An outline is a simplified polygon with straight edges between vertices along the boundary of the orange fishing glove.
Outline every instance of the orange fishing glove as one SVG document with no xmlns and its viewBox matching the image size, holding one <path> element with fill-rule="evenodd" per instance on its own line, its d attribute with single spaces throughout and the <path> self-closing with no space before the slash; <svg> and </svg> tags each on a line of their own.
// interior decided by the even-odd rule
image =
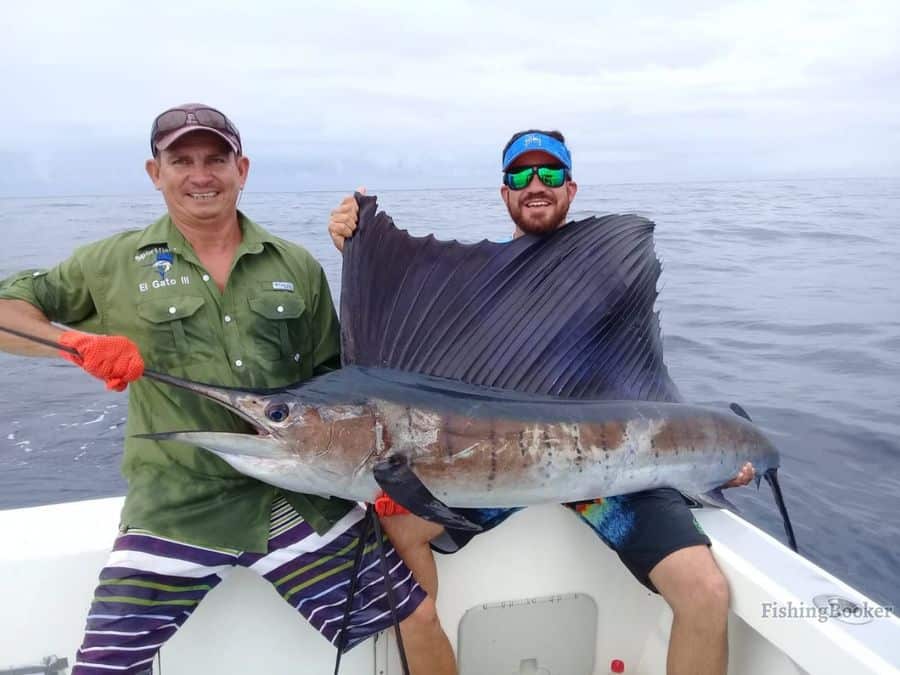
<svg viewBox="0 0 900 675">
<path fill-rule="evenodd" d="M 144 363 L 137 346 L 129 338 L 121 336 L 93 335 L 74 331 L 67 331 L 60 336 L 58 341 L 61 345 L 75 349 L 79 353 L 78 357 L 62 350 L 60 354 L 92 375 L 105 381 L 107 389 L 123 392 L 128 383 L 140 377 L 144 371 Z"/>
<path fill-rule="evenodd" d="M 396 502 L 389 496 L 386 493 L 382 492 L 380 496 L 375 499 L 374 506 L 375 512 L 381 517 L 406 514 L 410 513 L 408 510 Z"/>
</svg>

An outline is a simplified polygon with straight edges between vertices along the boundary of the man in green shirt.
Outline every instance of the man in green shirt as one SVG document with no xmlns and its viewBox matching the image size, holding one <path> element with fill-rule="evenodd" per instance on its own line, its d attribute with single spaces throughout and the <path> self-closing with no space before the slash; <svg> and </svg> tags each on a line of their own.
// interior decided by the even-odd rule
<svg viewBox="0 0 900 675">
<path fill-rule="evenodd" d="M 268 233 L 236 209 L 250 167 L 237 129 L 221 111 L 196 103 L 165 110 L 154 121 L 146 171 L 166 202 L 167 214 L 144 230 L 125 232 L 78 249 L 70 258 L 51 269 L 25 272 L 0 282 L 0 324 L 56 342 L 79 352 L 65 356 L 119 391 L 130 385 L 123 470 L 129 485 L 118 536 L 96 592 L 73 674 L 147 673 L 161 644 L 175 633 L 203 597 L 236 565 L 249 566 L 263 576 L 331 642 L 350 647 L 391 624 L 389 607 L 376 559 L 374 540 L 366 541 L 362 575 L 346 635 L 340 635 L 351 566 L 360 542 L 363 509 L 355 503 L 287 492 L 245 476 L 211 453 L 192 446 L 133 438 L 137 434 L 176 429 L 250 430 L 246 423 L 213 403 L 141 377 L 144 365 L 185 378 L 244 388 L 282 387 L 339 366 L 339 329 L 322 267 L 302 248 Z M 410 665 L 416 674 L 455 673 L 452 649 L 438 622 L 434 605 L 390 547 L 388 555 Z M 0 335 L 0 349 L 25 355 L 52 356 L 55 350 Z M 78 330 L 59 329 L 51 320 Z"/>
</svg>

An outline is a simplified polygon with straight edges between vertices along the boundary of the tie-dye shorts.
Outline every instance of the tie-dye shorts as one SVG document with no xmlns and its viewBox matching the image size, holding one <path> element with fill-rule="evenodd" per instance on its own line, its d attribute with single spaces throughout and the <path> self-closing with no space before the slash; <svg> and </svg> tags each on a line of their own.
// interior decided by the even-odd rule
<svg viewBox="0 0 900 675">
<path fill-rule="evenodd" d="M 697 545 L 710 545 L 710 541 L 693 516 L 687 499 L 674 489 L 660 488 L 646 491 L 602 499 L 564 504 L 581 518 L 620 558 L 638 580 L 653 592 L 657 592 L 649 577 L 649 573 L 663 558 L 680 549 Z M 520 509 L 453 509 L 480 526 L 483 532 L 497 526 Z M 445 533 L 432 542 L 432 549 L 442 553 L 452 553 L 466 544 L 474 536 L 480 532 L 447 529 Z"/>
</svg>

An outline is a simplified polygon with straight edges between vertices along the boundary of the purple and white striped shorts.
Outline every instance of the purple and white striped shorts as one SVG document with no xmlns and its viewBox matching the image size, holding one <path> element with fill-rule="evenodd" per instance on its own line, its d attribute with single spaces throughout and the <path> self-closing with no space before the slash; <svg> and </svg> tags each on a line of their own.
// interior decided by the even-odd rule
<svg viewBox="0 0 900 675">
<path fill-rule="evenodd" d="M 71 675 L 131 674 L 149 672 L 157 651 L 190 616 L 204 596 L 236 566 L 244 566 L 260 574 L 332 644 L 337 644 L 344 614 L 352 569 L 362 532 L 364 509 L 355 508 L 325 534 L 318 535 L 281 497 L 273 505 L 267 554 L 222 551 L 186 544 L 135 529 L 119 535 L 99 581 L 87 619 L 84 639 Z M 348 649 L 392 624 L 376 538 L 371 532 L 366 540 L 346 641 Z M 410 615 L 426 596 L 386 538 L 385 550 L 400 621 Z"/>
</svg>

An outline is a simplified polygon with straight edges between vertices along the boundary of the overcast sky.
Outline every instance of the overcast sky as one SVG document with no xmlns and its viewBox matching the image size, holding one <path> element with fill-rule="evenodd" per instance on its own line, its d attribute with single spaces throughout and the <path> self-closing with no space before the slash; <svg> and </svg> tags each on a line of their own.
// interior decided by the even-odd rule
<svg viewBox="0 0 900 675">
<path fill-rule="evenodd" d="M 499 152 L 513 131 L 528 127 L 557 128 L 567 134 L 577 179 L 584 184 L 746 178 L 900 175 L 900 3 L 895 0 L 756 0 L 719 2 L 572 0 L 560 2 L 350 2 L 312 3 L 266 0 L 228 4 L 227 0 L 136 3 L 114 0 L 47 2 L 4 2 L 0 38 L 0 70 L 4 93 L 0 110 L 0 196 L 137 193 L 151 189 L 143 171 L 151 119 L 169 105 L 198 100 L 222 109 L 237 123 L 253 166 L 248 188 L 257 191 L 410 187 L 487 187 L 499 184 Z"/>
</svg>

